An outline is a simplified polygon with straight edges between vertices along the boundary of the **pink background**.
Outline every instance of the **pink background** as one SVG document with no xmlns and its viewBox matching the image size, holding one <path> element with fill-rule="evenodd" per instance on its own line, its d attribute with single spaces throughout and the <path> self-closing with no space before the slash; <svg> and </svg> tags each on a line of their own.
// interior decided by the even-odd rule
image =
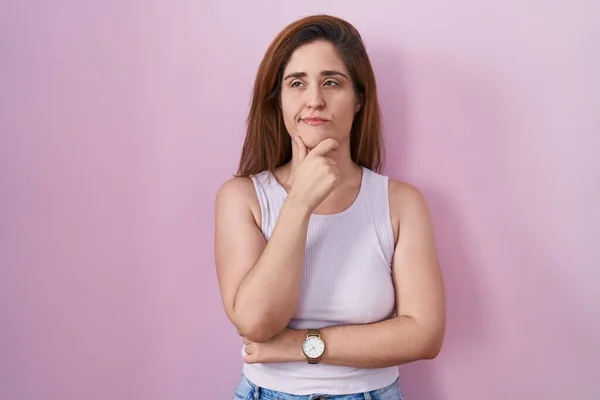
<svg viewBox="0 0 600 400">
<path fill-rule="evenodd" d="M 599 252 L 600 110 L 600 5 L 596 0 L 483 2 L 474 0 L 410 2 L 286 1 L 219 2 L 193 1 L 37 1 L 2 2 L 0 16 L 0 398 L 4 400 L 157 400 L 230 399 L 241 370 L 240 339 L 222 311 L 213 262 L 213 201 L 218 186 L 234 172 L 241 146 L 251 86 L 259 62 L 272 37 L 290 20 L 315 12 L 333 13 L 351 20 L 363 34 L 376 71 L 386 127 L 387 174 L 416 184 L 426 193 L 434 218 L 448 296 L 448 337 L 439 359 L 401 367 L 407 399 L 597 399 L 600 376 L 600 256 Z"/>
</svg>

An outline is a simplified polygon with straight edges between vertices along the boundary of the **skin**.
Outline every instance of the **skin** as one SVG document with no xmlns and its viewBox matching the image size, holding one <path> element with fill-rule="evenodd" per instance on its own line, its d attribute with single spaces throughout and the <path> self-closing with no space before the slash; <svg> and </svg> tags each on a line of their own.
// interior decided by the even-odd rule
<svg viewBox="0 0 600 400">
<path fill-rule="evenodd" d="M 301 345 L 308 332 L 286 328 L 298 301 L 308 221 L 312 212 L 326 214 L 341 212 L 352 204 L 360 188 L 361 170 L 350 158 L 349 136 L 352 119 L 362 105 L 354 92 L 350 75 L 332 45 L 326 42 L 317 42 L 298 47 L 286 67 L 281 95 L 281 105 L 287 130 L 293 139 L 293 161 L 275 170 L 275 176 L 289 193 L 269 242 L 265 243 L 260 232 L 260 208 L 252 182 L 246 178 L 235 178 L 225 183 L 217 193 L 215 249 L 218 276 L 225 309 L 246 344 L 246 363 L 263 363 L 304 361 Z M 327 364 L 372 368 L 398 365 L 417 360 L 435 358 L 442 347 L 445 328 L 445 297 L 430 214 L 424 198 L 416 188 L 406 183 L 389 179 L 390 212 L 395 244 L 392 272 L 396 292 L 397 316 L 388 320 L 370 324 L 329 327 L 320 330 L 327 348 L 320 362 Z M 308 116 L 318 116 L 327 121 L 314 125 L 303 120 Z"/>
<path fill-rule="evenodd" d="M 289 191 L 291 190 L 292 172 L 295 159 L 299 158 L 298 153 L 305 146 L 308 152 L 324 140 L 333 139 L 339 143 L 338 148 L 326 154 L 335 164 L 339 172 L 341 184 L 313 211 L 318 214 L 331 214 L 350 207 L 360 188 L 361 168 L 353 162 L 350 156 L 350 131 L 354 117 L 361 107 L 360 99 L 355 94 L 349 72 L 332 45 L 327 42 L 317 42 L 300 47 L 294 52 L 283 73 L 283 81 L 281 93 L 281 103 L 285 126 L 293 141 L 293 162 L 275 171 L 275 175 L 280 183 Z M 326 122 L 318 126 L 313 126 L 303 121 L 303 118 L 313 116 L 324 118 Z"/>
</svg>

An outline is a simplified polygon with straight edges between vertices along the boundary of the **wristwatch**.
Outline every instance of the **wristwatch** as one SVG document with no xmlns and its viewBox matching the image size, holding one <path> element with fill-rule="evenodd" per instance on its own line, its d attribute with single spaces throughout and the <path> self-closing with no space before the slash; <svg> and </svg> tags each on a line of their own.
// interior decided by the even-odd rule
<svg viewBox="0 0 600 400">
<path fill-rule="evenodd" d="M 317 364 L 320 360 L 325 350 L 325 343 L 320 334 L 319 330 L 313 329 L 309 329 L 306 337 L 302 345 L 302 350 L 307 359 L 309 364 Z"/>
</svg>

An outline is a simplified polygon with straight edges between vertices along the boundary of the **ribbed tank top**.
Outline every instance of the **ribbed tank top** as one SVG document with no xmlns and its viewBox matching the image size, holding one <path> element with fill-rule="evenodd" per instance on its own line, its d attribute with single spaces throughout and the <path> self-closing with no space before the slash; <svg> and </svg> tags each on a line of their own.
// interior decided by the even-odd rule
<svg viewBox="0 0 600 400">
<path fill-rule="evenodd" d="M 359 193 L 350 207 L 336 214 L 312 214 L 309 220 L 301 292 L 295 313 L 288 326 L 292 329 L 318 329 L 330 326 L 373 323 L 395 316 L 395 297 L 391 266 L 394 249 L 394 240 L 390 214 L 388 191 L 388 178 L 363 167 Z M 318 393 L 335 395 L 371 391 L 390 385 L 399 377 L 397 367 L 368 369 L 322 364 L 310 364 L 304 362 L 249 364 L 244 363 L 243 372 L 249 380 L 260 387 L 298 395 L 305 395 Z M 252 177 L 259 201 L 262 216 L 261 229 L 266 241 L 270 238 L 287 194 L 286 189 L 266 170 Z"/>
</svg>

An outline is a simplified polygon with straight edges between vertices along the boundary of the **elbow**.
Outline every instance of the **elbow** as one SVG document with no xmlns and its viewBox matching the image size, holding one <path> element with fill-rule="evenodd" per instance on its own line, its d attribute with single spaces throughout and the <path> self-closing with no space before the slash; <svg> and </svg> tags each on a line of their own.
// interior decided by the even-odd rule
<svg viewBox="0 0 600 400">
<path fill-rule="evenodd" d="M 423 352 L 422 359 L 428 360 L 432 360 L 436 358 L 439 354 L 441 351 L 441 345 L 432 345 L 425 348 Z"/>
<path fill-rule="evenodd" d="M 252 342 L 259 343 L 263 343 L 267 342 L 280 332 L 270 326 L 267 322 L 260 319 L 254 319 L 252 320 L 241 321 L 236 325 L 238 329 L 238 333 L 245 338 Z"/>
<path fill-rule="evenodd" d="M 240 335 L 252 342 L 257 343 L 264 343 L 269 341 L 273 337 L 267 330 L 263 329 L 248 329 L 246 330 L 239 330 Z"/>
<path fill-rule="evenodd" d="M 444 328 L 434 330 L 429 336 L 428 340 L 424 344 L 422 354 L 422 359 L 426 359 L 431 360 L 436 358 L 440 353 L 443 346 L 444 338 Z"/>
<path fill-rule="evenodd" d="M 244 337 L 252 342 L 259 343 L 263 343 L 267 342 L 284 330 L 287 326 L 289 319 L 285 319 L 278 318 L 271 312 L 269 313 L 253 312 L 247 309 L 238 309 L 234 307 L 229 315 L 231 321 L 236 327 L 239 335 Z"/>
</svg>

